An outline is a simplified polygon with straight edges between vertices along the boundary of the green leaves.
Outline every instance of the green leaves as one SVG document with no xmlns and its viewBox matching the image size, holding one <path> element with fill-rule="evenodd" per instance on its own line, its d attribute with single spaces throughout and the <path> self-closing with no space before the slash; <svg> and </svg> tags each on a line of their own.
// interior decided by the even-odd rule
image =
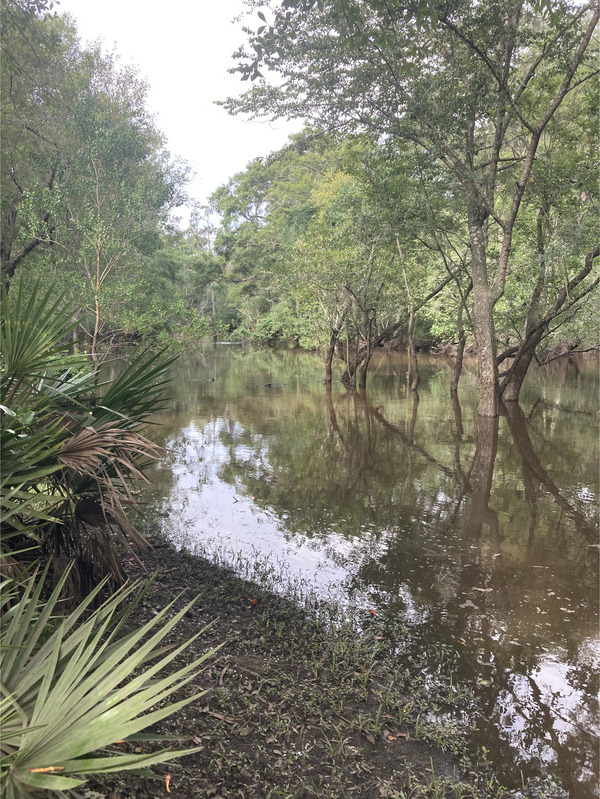
<svg viewBox="0 0 600 799">
<path fill-rule="evenodd" d="M 212 650 L 180 668 L 162 673 L 190 644 L 196 636 L 159 657 L 158 646 L 195 602 L 191 601 L 171 616 L 173 603 L 164 608 L 141 628 L 118 639 L 125 618 L 119 608 L 126 602 L 130 611 L 142 598 L 139 585 L 126 585 L 90 614 L 83 615 L 101 591 L 100 584 L 73 613 L 59 620 L 56 616 L 68 573 L 64 574 L 48 600 L 41 601 L 45 572 L 40 579 L 30 578 L 17 602 L 15 584 L 7 580 L 0 585 L 0 607 L 4 613 L 0 643 L 3 653 L 2 696 L 0 703 L 3 719 L 3 735 L 0 747 L 0 772 L 4 796 L 19 799 L 33 795 L 34 789 L 68 790 L 83 784 L 85 774 L 146 768 L 152 764 L 193 752 L 196 748 L 174 751 L 163 750 L 142 755 L 115 753 L 102 756 L 92 753 L 131 736 L 198 698 L 201 694 L 194 692 L 172 704 L 163 702 L 197 676 L 203 664 L 216 650 Z"/>
<path fill-rule="evenodd" d="M 77 558 L 84 574 L 112 574 L 117 584 L 123 577 L 105 528 L 119 535 L 126 546 L 145 543 L 127 516 L 124 508 L 138 509 L 134 492 L 136 483 L 144 480 L 144 467 L 157 457 L 159 449 L 141 433 L 141 422 L 158 409 L 172 359 L 164 359 L 161 353 L 138 353 L 115 380 L 99 384 L 84 355 L 71 355 L 65 342 L 74 325 L 72 307 L 61 294 L 42 293 L 36 284 L 27 298 L 21 283 L 16 283 L 10 296 L 3 296 L 0 341 L 2 348 L 2 377 L 0 401 L 3 423 L 0 432 L 3 455 L 3 469 L 0 484 L 1 539 L 4 555 L 44 542 L 50 556 L 55 549 Z"/>
<path fill-rule="evenodd" d="M 85 362 L 83 356 L 65 356 L 62 337 L 69 334 L 76 324 L 71 315 L 71 310 L 63 295 L 50 289 L 41 295 L 38 282 L 26 299 L 21 283 L 15 286 L 16 299 L 9 303 L 8 293 L 4 291 L 1 304 L 2 322 L 0 329 L 0 345 L 2 356 L 3 379 L 2 396 L 9 402 L 14 396 L 21 382 L 26 378 L 30 385 L 37 379 L 44 380 L 61 372 L 82 366 Z"/>
</svg>

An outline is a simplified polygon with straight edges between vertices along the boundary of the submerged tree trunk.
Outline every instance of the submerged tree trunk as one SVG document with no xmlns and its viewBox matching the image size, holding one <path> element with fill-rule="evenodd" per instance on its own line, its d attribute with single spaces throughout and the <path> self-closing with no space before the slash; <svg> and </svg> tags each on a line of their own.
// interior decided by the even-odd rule
<svg viewBox="0 0 600 799">
<path fill-rule="evenodd" d="M 458 309 L 457 322 L 457 326 L 459 337 L 457 350 L 452 374 L 451 385 L 451 395 L 454 396 L 457 392 L 463 364 L 464 353 L 466 342 L 466 336 L 463 319 L 463 312 L 468 313 L 466 302 L 468 296 L 472 289 L 472 281 L 465 294 L 461 293 L 461 302 Z"/>
<path fill-rule="evenodd" d="M 539 330 L 537 333 L 528 339 L 526 344 L 520 350 L 511 369 L 510 378 L 506 383 L 502 392 L 502 402 L 518 402 L 520 397 L 520 393 L 524 380 L 534 356 L 536 348 L 542 336 L 542 330 Z"/>
<path fill-rule="evenodd" d="M 548 206 L 538 209 L 536 222 L 537 232 L 538 273 L 528 310 L 525 326 L 525 332 L 522 343 L 515 355 L 513 362 L 500 386 L 500 393 L 504 402 L 518 402 L 523 382 L 535 353 L 535 350 L 543 335 L 544 327 L 540 325 L 540 297 L 546 281 L 546 261 L 544 227 L 544 220 L 549 212 Z"/>
<path fill-rule="evenodd" d="M 211 289 L 212 309 L 212 318 L 213 338 L 213 342 L 217 343 L 218 339 L 217 328 L 216 300 L 214 290 Z"/>
<path fill-rule="evenodd" d="M 478 376 L 477 380 L 479 396 L 478 407 L 478 415 L 484 417 L 497 417 L 499 409 L 499 397 L 498 376 L 496 360 L 496 342 L 493 315 L 493 301 L 487 274 L 487 236 L 484 215 L 479 208 L 469 207 L 469 233 L 471 248 L 475 333 L 477 350 Z"/>
<path fill-rule="evenodd" d="M 341 329 L 334 327 L 330 329 L 329 341 L 325 357 L 325 383 L 331 384 L 332 380 L 332 365 Z"/>
<path fill-rule="evenodd" d="M 415 309 L 410 284 L 403 261 L 402 269 L 409 307 L 409 316 L 407 334 L 407 344 L 409 360 L 409 367 L 408 374 L 410 382 L 409 390 L 413 391 L 417 390 L 420 382 L 420 378 L 414 342 L 415 314 Z M 401 249 L 397 238 L 398 251 L 403 258 Z"/>
<path fill-rule="evenodd" d="M 335 341 L 332 341 L 330 337 L 330 342 L 326 353 L 325 360 L 325 377 L 324 381 L 327 385 L 332 383 L 332 365 L 335 349 Z"/>
<path fill-rule="evenodd" d="M 371 348 L 370 352 L 366 353 L 364 358 L 361 362 L 359 369 L 359 389 L 366 389 L 367 377 L 367 373 L 368 369 L 373 353 Z"/>
<path fill-rule="evenodd" d="M 450 391 L 452 396 L 456 395 L 458 390 L 458 386 L 462 370 L 466 338 L 464 330 L 461 330 L 459 334 L 459 340 L 454 364 L 452 374 Z"/>
<path fill-rule="evenodd" d="M 374 318 L 369 310 L 363 310 L 363 328 L 365 335 L 365 343 L 359 352 L 360 360 L 357 357 L 357 363 L 360 389 L 366 389 L 367 373 L 370 361 L 374 350 L 373 331 Z"/>
<path fill-rule="evenodd" d="M 520 346 L 499 356 L 498 362 L 512 356 L 514 361 L 500 380 L 500 394 L 504 402 L 514 402 L 518 401 L 525 376 L 535 355 L 536 348 L 545 335 L 551 322 L 559 315 L 571 307 L 576 307 L 577 303 L 594 289 L 600 281 L 598 277 L 586 284 L 584 282 L 591 272 L 594 260 L 600 256 L 600 245 L 596 246 L 586 254 L 583 267 L 559 292 L 551 308 L 542 316 L 539 308 L 541 295 L 546 284 L 546 261 L 543 222 L 546 216 L 546 209 L 540 209 L 537 220 L 537 242 L 539 265 L 537 279 L 528 311 L 525 330 Z"/>
<path fill-rule="evenodd" d="M 345 370 L 340 381 L 346 386 L 355 388 L 356 384 L 356 373 L 354 365 L 348 365 Z"/>
<path fill-rule="evenodd" d="M 409 386 L 409 391 L 417 391 L 420 381 L 420 377 L 414 341 L 415 314 L 411 303 L 409 314 L 409 318 L 407 336 L 409 366 L 408 370 Z"/>
<path fill-rule="evenodd" d="M 413 377 L 410 379 L 409 390 L 412 391 L 417 391 L 420 381 L 420 375 L 418 367 L 418 362 L 414 345 L 414 343 L 411 339 L 408 346 L 409 364 L 409 378 Z"/>
<path fill-rule="evenodd" d="M 345 386 L 355 388 L 356 384 L 356 352 L 354 355 L 354 361 L 351 360 L 350 345 L 350 341 L 348 329 L 346 327 L 346 337 L 344 357 L 345 363 L 345 369 L 342 376 L 341 381 Z"/>
</svg>

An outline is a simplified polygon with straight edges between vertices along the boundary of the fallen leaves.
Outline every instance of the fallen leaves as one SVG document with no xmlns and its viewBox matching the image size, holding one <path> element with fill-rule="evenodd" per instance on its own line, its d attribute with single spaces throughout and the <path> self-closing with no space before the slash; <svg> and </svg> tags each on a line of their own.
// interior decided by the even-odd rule
<svg viewBox="0 0 600 799">
<path fill-rule="evenodd" d="M 233 717 L 216 711 L 211 711 L 206 707 L 200 709 L 200 713 L 201 712 L 216 718 L 229 724 L 234 724 L 235 720 Z"/>
</svg>

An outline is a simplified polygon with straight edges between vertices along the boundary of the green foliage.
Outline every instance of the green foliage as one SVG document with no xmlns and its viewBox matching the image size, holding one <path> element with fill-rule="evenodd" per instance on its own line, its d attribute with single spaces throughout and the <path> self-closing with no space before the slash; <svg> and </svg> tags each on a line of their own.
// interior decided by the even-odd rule
<svg viewBox="0 0 600 799">
<path fill-rule="evenodd" d="M 586 120 L 586 133 L 560 124 L 560 110 L 573 107 L 577 97 L 598 82 L 597 47 L 593 34 L 598 21 L 598 4 L 576 5 L 561 2 L 511 3 L 500 0 L 481 4 L 464 0 L 444 6 L 428 0 L 398 5 L 371 0 L 361 2 L 275 0 L 268 7 L 273 23 L 248 30 L 248 45 L 237 52 L 238 65 L 232 70 L 256 82 L 248 92 L 223 102 L 230 112 L 261 116 L 311 119 L 323 127 L 353 133 L 368 131 L 377 142 L 399 152 L 408 141 L 438 170 L 423 169 L 422 195 L 416 203 L 432 207 L 435 233 L 446 230 L 447 212 L 437 206 L 441 197 L 455 195 L 460 213 L 454 215 L 467 235 L 470 264 L 460 245 L 448 263 L 449 241 L 434 242 L 458 294 L 456 330 L 462 335 L 465 315 L 474 323 L 479 357 L 480 414 L 496 416 L 500 386 L 496 353 L 495 307 L 507 291 L 515 291 L 509 279 L 517 270 L 514 253 L 531 186 L 538 180 L 564 197 L 571 194 L 568 181 L 578 186 L 588 169 L 583 165 L 575 178 L 565 166 L 583 139 L 590 143 L 593 116 L 586 110 L 580 118 Z M 539 297 L 554 281 L 535 278 L 516 306 L 508 350 L 525 369 L 545 318 Z M 557 319 L 589 294 L 591 280 L 582 285 L 590 273 L 580 268 L 564 279 L 558 310 L 552 305 L 545 315 Z M 418 307 L 412 271 L 403 272 L 411 318 Z M 420 245 L 419 261 L 431 244 L 431 236 L 415 231 Z M 469 270 L 472 284 L 457 277 L 455 265 Z M 446 188 L 438 182 L 444 171 L 452 179 Z M 597 257 L 592 243 L 583 260 Z M 575 304 L 566 299 L 575 287 Z M 570 155 L 565 159 L 559 154 L 562 145 Z M 269 71 L 270 81 L 261 76 L 263 67 Z M 497 308 L 501 319 L 507 308 Z"/>
<path fill-rule="evenodd" d="M 196 677 L 203 663 L 216 649 L 175 670 L 172 662 L 197 636 L 165 653 L 159 645 L 193 604 L 193 600 L 170 617 L 172 605 L 167 606 L 142 627 L 119 637 L 124 622 L 144 594 L 135 583 L 122 588 L 90 613 L 102 587 L 102 583 L 67 616 L 59 615 L 61 595 L 69 574 L 65 572 L 48 599 L 42 593 L 46 571 L 40 578 L 32 577 L 21 586 L 7 579 L 0 584 L 0 610 L 3 619 L 0 640 L 3 656 L 1 712 L 3 731 L 0 747 L 0 774 L 4 799 L 25 799 L 43 790 L 59 796 L 72 795 L 72 790 L 86 783 L 86 775 L 128 770 L 144 771 L 151 765 L 196 751 L 192 749 L 173 751 L 163 749 L 146 754 L 124 754 L 113 749 L 115 742 L 128 739 L 198 698 L 198 692 L 170 704 L 164 701 Z M 128 602 L 125 614 L 118 609 Z"/>
<path fill-rule="evenodd" d="M 69 353 L 66 338 L 73 325 L 73 308 L 62 295 L 55 297 L 52 290 L 44 293 L 35 287 L 27 300 L 19 282 L 10 297 L 3 295 L 0 334 L 2 385 L 0 390 L 3 464 L 0 497 L 2 516 L 2 547 L 5 565 L 32 558 L 30 548 L 39 548 L 34 557 L 52 557 L 57 563 L 74 557 L 79 567 L 71 576 L 73 594 L 86 591 L 108 572 L 115 585 L 122 579 L 122 572 L 114 553 L 109 531 L 115 532 L 127 546 L 145 543 L 129 519 L 126 510 L 136 510 L 136 483 L 144 480 L 143 467 L 157 456 L 158 448 L 140 432 L 143 421 L 159 408 L 170 362 L 157 354 L 138 353 L 116 378 L 102 383 L 92 371 L 85 356 Z"/>
<path fill-rule="evenodd" d="M 9 283 L 17 269 L 47 283 L 59 281 L 77 301 L 80 331 L 88 336 L 96 362 L 103 343 L 127 332 L 132 320 L 118 311 L 118 293 L 136 295 L 136 287 L 150 280 L 144 276 L 143 265 L 161 245 L 162 233 L 171 211 L 183 202 L 187 169 L 170 156 L 146 106 L 147 87 L 132 68 L 121 66 L 114 53 L 103 53 L 99 46 L 82 49 L 71 20 L 48 12 L 45 4 L 26 4 L 5 0 L 2 11 L 2 180 L 2 282 Z"/>
</svg>

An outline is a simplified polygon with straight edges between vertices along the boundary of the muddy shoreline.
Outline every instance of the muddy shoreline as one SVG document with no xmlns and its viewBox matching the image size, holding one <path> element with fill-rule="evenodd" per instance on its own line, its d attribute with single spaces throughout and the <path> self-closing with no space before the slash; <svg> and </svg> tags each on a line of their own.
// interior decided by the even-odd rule
<svg viewBox="0 0 600 799">
<path fill-rule="evenodd" d="M 301 606 L 257 583 L 240 579 L 232 571 L 175 548 L 155 534 L 151 551 L 140 555 L 141 564 L 129 557 L 123 560 L 129 579 L 155 579 L 148 594 L 130 621 L 137 626 L 174 599 L 173 612 L 196 595 L 198 600 L 173 633 L 178 644 L 210 625 L 185 654 L 186 661 L 220 645 L 199 679 L 182 690 L 203 695 L 150 732 L 169 738 L 160 743 L 143 740 L 119 745 L 119 751 L 143 751 L 169 746 L 173 748 L 200 747 L 195 754 L 153 769 L 157 777 L 151 780 L 134 775 L 108 775 L 99 782 L 90 782 L 88 796 L 115 799 L 150 799 L 154 797 L 213 797 L 251 799 L 316 797 L 326 799 L 397 797 L 498 797 L 511 795 L 499 785 L 484 757 L 467 752 L 465 733 L 453 720 L 461 714 L 461 706 L 469 697 L 425 682 L 414 664 L 401 657 L 391 658 L 376 620 L 358 635 L 355 623 L 339 620 L 332 605 Z"/>
</svg>

